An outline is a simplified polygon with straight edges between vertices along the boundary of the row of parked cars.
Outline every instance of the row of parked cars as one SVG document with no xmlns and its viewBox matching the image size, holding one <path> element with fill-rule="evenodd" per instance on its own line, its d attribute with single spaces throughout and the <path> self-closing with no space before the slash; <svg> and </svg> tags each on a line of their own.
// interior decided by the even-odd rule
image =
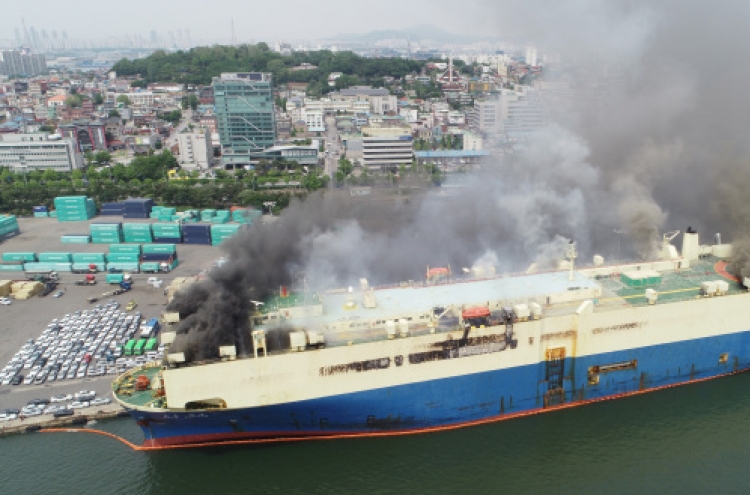
<svg viewBox="0 0 750 495">
<path fill-rule="evenodd" d="M 30 339 L 13 357 L 0 372 L 0 385 L 37 384 L 58 380 L 91 377 L 125 372 L 128 368 L 136 365 L 133 359 L 118 360 L 122 355 L 122 346 L 138 332 L 141 320 L 141 313 L 129 314 L 119 311 L 120 304 L 113 300 L 92 309 L 68 314 L 60 319 L 54 319 L 43 331 L 37 340 Z"/>
<path fill-rule="evenodd" d="M 21 418 L 25 418 L 44 415 L 44 414 L 53 415 L 55 418 L 74 415 L 74 410 L 95 406 L 105 405 L 111 403 L 111 399 L 102 397 L 96 397 L 96 392 L 88 390 L 83 390 L 74 394 L 64 394 L 56 395 L 48 399 L 34 399 L 30 401 L 21 409 L 8 409 L 0 410 L 0 421 L 8 421 Z"/>
</svg>

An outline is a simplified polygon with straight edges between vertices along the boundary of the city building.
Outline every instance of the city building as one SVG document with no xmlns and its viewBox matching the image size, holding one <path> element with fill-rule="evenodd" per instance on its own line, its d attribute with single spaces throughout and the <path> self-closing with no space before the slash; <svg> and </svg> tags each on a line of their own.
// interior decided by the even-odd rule
<svg viewBox="0 0 750 495">
<path fill-rule="evenodd" d="M 48 73 L 45 56 L 42 54 L 33 54 L 26 50 L 2 50 L 0 53 L 0 75 L 11 75 L 34 76 Z"/>
<path fill-rule="evenodd" d="M 412 136 L 408 127 L 362 127 L 363 166 L 372 171 L 397 171 L 400 165 L 411 165 L 414 156 Z"/>
<path fill-rule="evenodd" d="M 73 140 L 64 138 L 59 135 L 43 134 L 8 134 L 0 135 L 0 168 L 6 168 L 18 172 L 33 170 L 43 170 L 50 169 L 62 172 L 68 172 L 83 167 L 83 159 L 81 154 L 77 151 Z"/>
<path fill-rule="evenodd" d="M 181 167 L 185 169 L 207 169 L 211 167 L 213 163 L 213 148 L 210 133 L 206 127 L 202 129 L 196 129 L 192 132 L 183 132 L 178 134 L 179 154 L 179 162 Z"/>
<path fill-rule="evenodd" d="M 214 90 L 215 112 L 223 155 L 224 164 L 240 165 L 244 162 L 249 163 L 249 154 L 260 152 L 275 145 L 276 137 L 276 129 L 274 108 L 272 75 L 268 73 L 224 73 L 219 77 L 213 78 L 212 85 Z"/>
<path fill-rule="evenodd" d="M 97 121 L 94 122 L 83 120 L 67 124 L 59 124 L 58 129 L 63 138 L 71 138 L 77 151 L 83 153 L 87 151 L 103 151 L 107 150 L 105 123 Z"/>
<path fill-rule="evenodd" d="M 131 106 L 136 107 L 149 107 L 154 105 L 155 100 L 154 93 L 149 91 L 137 91 L 139 92 L 125 93 L 120 93 L 115 95 L 115 100 L 121 96 L 126 96 L 129 100 Z"/>
<path fill-rule="evenodd" d="M 343 89 L 339 92 L 330 93 L 329 96 L 332 102 L 351 102 L 353 112 L 369 111 L 371 114 L 382 115 L 398 111 L 396 95 L 391 95 L 387 89 L 383 88 L 373 88 L 369 86 L 354 86 L 354 87 Z M 364 107 L 355 105 L 354 102 L 358 102 L 367 103 Z"/>
</svg>

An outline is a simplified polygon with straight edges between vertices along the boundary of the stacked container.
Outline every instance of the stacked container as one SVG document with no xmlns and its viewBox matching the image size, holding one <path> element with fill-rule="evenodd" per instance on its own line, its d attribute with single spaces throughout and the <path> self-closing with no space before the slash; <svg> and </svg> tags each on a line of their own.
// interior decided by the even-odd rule
<svg viewBox="0 0 750 495">
<path fill-rule="evenodd" d="M 92 223 L 90 226 L 90 231 L 92 239 L 92 243 L 97 244 L 114 244 L 123 242 L 122 223 Z"/>
<path fill-rule="evenodd" d="M 110 216 L 122 216 L 124 213 L 124 203 L 114 202 L 116 203 L 102 203 L 101 211 L 101 215 Z"/>
<path fill-rule="evenodd" d="M 152 225 L 153 239 L 153 243 L 170 244 L 177 244 L 182 242 L 182 233 L 180 224 L 176 223 L 156 223 Z"/>
<path fill-rule="evenodd" d="M 19 263 L 32 262 L 36 262 L 37 258 L 36 253 L 30 252 L 18 252 L 14 253 L 10 252 L 6 252 L 2 254 L 2 261 L 8 263 L 14 263 L 21 262 Z"/>
<path fill-rule="evenodd" d="M 56 197 L 54 201 L 55 207 L 57 214 L 58 221 L 62 222 L 77 221 L 84 221 L 93 218 L 96 214 L 96 207 L 94 201 L 84 196 L 69 196 L 65 197 Z"/>
<path fill-rule="evenodd" d="M 0 242 L 10 238 L 20 233 L 18 223 L 16 217 L 12 215 L 0 215 Z"/>
<path fill-rule="evenodd" d="M 149 218 L 153 205 L 153 200 L 146 198 L 131 198 L 123 201 L 123 218 L 140 218 L 144 219 Z"/>
<path fill-rule="evenodd" d="M 72 272 L 72 263 L 57 262 L 29 262 L 24 264 L 24 269 L 27 271 L 49 271 L 68 272 Z"/>
<path fill-rule="evenodd" d="M 158 206 L 154 206 L 151 211 L 150 218 L 156 219 L 162 222 L 169 222 L 173 220 L 176 215 L 176 208 L 170 207 Z"/>
<path fill-rule="evenodd" d="M 178 263 L 176 247 L 174 244 L 152 244 L 143 246 L 143 254 L 141 258 L 141 267 L 153 271 L 157 264 L 159 267 L 157 271 L 171 271 Z M 162 270 L 163 266 L 166 270 Z"/>
<path fill-rule="evenodd" d="M 74 253 L 72 256 L 73 262 L 72 269 L 75 271 L 88 271 L 91 265 L 95 265 L 97 271 L 106 271 L 106 259 L 104 253 Z"/>
<path fill-rule="evenodd" d="M 211 245 L 211 226 L 203 224 L 184 224 L 182 227 L 183 243 L 188 244 Z"/>
<path fill-rule="evenodd" d="M 232 210 L 231 216 L 233 221 L 242 224 L 251 224 L 256 221 L 262 216 L 262 212 L 258 210 L 252 209 L 248 209 L 238 208 Z"/>
<path fill-rule="evenodd" d="M 71 235 L 63 235 L 60 239 L 62 244 L 89 244 L 91 241 L 91 237 L 88 235 L 80 234 L 73 234 Z"/>
<path fill-rule="evenodd" d="M 10 264 L 0 263 L 0 272 L 20 272 L 24 271 L 24 265 L 20 263 Z"/>
<path fill-rule="evenodd" d="M 216 214 L 216 210 L 214 209 L 206 209 L 201 211 L 200 217 L 201 221 L 208 222 L 209 222 L 213 219 Z"/>
<path fill-rule="evenodd" d="M 153 238 L 151 224 L 145 223 L 123 223 L 124 241 L 126 243 L 133 243 L 140 244 L 153 242 Z"/>
<path fill-rule="evenodd" d="M 38 258 L 40 262 L 47 263 L 72 263 L 72 253 L 62 252 L 49 252 L 45 253 L 39 253 Z"/>
<path fill-rule="evenodd" d="M 40 218 L 49 217 L 49 211 L 47 206 L 34 206 L 33 209 L 33 216 L 37 218 Z"/>
<path fill-rule="evenodd" d="M 215 246 L 220 244 L 230 237 L 234 235 L 239 231 L 240 225 L 236 224 L 230 224 L 226 225 L 210 225 L 211 235 L 211 244 Z"/>
</svg>

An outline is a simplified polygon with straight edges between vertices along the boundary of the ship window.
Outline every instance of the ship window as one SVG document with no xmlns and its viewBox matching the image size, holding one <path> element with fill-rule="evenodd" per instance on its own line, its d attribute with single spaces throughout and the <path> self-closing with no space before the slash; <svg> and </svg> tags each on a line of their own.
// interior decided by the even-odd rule
<svg viewBox="0 0 750 495">
<path fill-rule="evenodd" d="M 719 364 L 725 364 L 728 362 L 728 358 L 729 354 L 727 353 L 721 353 L 719 357 Z"/>
</svg>

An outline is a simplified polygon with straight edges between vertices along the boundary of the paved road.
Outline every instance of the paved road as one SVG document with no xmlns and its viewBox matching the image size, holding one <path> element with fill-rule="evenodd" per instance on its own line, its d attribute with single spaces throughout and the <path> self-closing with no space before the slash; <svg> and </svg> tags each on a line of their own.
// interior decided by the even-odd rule
<svg viewBox="0 0 750 495">
<path fill-rule="evenodd" d="M 170 135 L 166 140 L 166 145 L 164 148 L 168 149 L 178 143 L 178 135 L 191 123 L 195 124 L 192 120 L 192 109 L 188 109 L 183 111 L 183 117 L 178 126 L 174 129 Z"/>
<path fill-rule="evenodd" d="M 336 128 L 335 121 L 335 117 L 331 116 L 327 116 L 325 120 L 326 130 L 326 150 L 327 152 L 325 160 L 325 173 L 333 179 L 337 170 L 341 149 L 339 142 L 339 135 Z"/>
</svg>

